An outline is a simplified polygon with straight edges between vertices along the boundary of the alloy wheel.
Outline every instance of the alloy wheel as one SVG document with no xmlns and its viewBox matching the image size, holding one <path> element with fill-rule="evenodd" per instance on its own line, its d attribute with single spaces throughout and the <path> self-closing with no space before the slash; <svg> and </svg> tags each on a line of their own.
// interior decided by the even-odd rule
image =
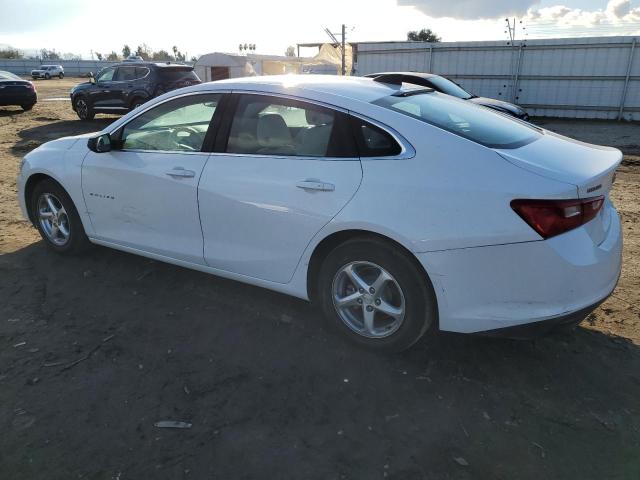
<svg viewBox="0 0 640 480">
<path fill-rule="evenodd" d="M 39 197 L 37 206 L 38 212 L 38 220 L 42 230 L 48 239 L 54 244 L 58 246 L 63 246 L 69 241 L 70 235 L 70 227 L 68 214 L 59 199 L 51 193 L 44 193 Z"/>
<path fill-rule="evenodd" d="M 353 331 L 367 338 L 385 338 L 396 332 L 403 323 L 405 316 L 405 299 L 404 294 L 399 284 L 391 274 L 383 268 L 373 263 L 364 261 L 355 261 L 343 266 L 335 275 L 332 286 L 332 296 L 334 306 L 341 320 Z"/>
<path fill-rule="evenodd" d="M 76 110 L 80 118 L 84 119 L 87 117 L 88 111 L 88 106 L 85 100 L 83 99 L 78 99 L 76 103 Z"/>
</svg>

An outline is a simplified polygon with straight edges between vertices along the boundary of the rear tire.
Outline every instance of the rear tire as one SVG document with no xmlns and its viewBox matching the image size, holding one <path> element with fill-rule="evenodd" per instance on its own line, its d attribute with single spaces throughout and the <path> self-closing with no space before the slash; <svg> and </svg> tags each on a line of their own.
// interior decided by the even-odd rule
<svg viewBox="0 0 640 480">
<path fill-rule="evenodd" d="M 135 109 L 140 107 L 141 106 L 145 103 L 145 100 L 139 97 L 135 97 L 131 102 L 130 107 L 130 111 L 135 110 Z"/>
<path fill-rule="evenodd" d="M 60 73 L 59 75 L 59 79 L 63 79 L 64 77 L 64 73 Z"/>
<path fill-rule="evenodd" d="M 51 78 L 50 74 L 48 73 L 45 74 L 45 79 L 48 80 Z"/>
<path fill-rule="evenodd" d="M 345 242 L 330 252 L 324 260 L 320 271 L 318 284 L 319 298 L 327 320 L 353 341 L 364 347 L 380 351 L 395 352 L 406 350 L 414 344 L 431 328 L 437 326 L 438 314 L 436 298 L 430 280 L 407 253 L 381 240 L 374 238 L 359 238 Z"/>
<path fill-rule="evenodd" d="M 21 107 L 24 111 L 28 111 L 32 109 L 34 105 L 35 104 L 29 104 L 25 105 L 21 105 Z"/>
<path fill-rule="evenodd" d="M 93 109 L 86 98 L 81 96 L 82 97 L 77 97 L 74 101 L 75 110 L 78 116 L 82 120 L 91 120 L 95 117 L 95 113 Z"/>
<path fill-rule="evenodd" d="M 31 215 L 40 234 L 49 248 L 60 254 L 77 254 L 86 250 L 90 244 L 77 211 L 71 199 L 65 190 L 55 181 L 50 179 L 42 181 L 35 186 L 29 202 Z"/>
</svg>

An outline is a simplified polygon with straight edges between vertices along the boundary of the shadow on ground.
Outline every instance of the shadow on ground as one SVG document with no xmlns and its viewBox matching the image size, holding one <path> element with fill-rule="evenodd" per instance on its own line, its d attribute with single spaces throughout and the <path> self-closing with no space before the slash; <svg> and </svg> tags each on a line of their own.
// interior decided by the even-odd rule
<svg viewBox="0 0 640 480">
<path fill-rule="evenodd" d="M 73 136 L 93 132 L 97 132 L 103 129 L 115 120 L 113 117 L 99 118 L 89 121 L 73 120 L 59 120 L 53 117 L 40 116 L 35 118 L 35 120 L 46 122 L 51 122 L 24 129 L 18 132 L 19 139 L 11 148 L 11 152 L 15 155 L 22 156 L 46 142 L 68 136 Z"/>
<path fill-rule="evenodd" d="M 85 256 L 68 258 L 50 253 L 41 242 L 0 257 L 0 336 L 3 346 L 0 352 L 0 460 L 6 478 L 83 478 L 107 479 L 170 478 L 272 478 L 513 479 L 638 478 L 640 474 L 640 350 L 633 344 L 582 328 L 570 334 L 523 342 L 439 334 L 402 355 L 386 356 L 358 349 L 325 328 L 318 310 L 308 304 L 279 294 L 103 248 L 95 248 Z M 164 419 L 191 422 L 191 429 L 160 429 L 153 424 Z"/>
</svg>

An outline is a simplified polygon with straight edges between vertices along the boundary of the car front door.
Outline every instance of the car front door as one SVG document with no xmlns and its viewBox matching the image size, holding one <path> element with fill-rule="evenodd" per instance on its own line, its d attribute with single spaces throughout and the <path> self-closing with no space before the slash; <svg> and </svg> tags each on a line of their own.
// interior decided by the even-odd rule
<svg viewBox="0 0 640 480">
<path fill-rule="evenodd" d="M 93 106 L 97 108 L 112 108 L 114 102 L 112 89 L 111 89 L 116 72 L 116 67 L 108 67 L 101 70 L 96 77 L 94 88 L 90 89 L 90 101 Z"/>
<path fill-rule="evenodd" d="M 211 156 L 203 172 L 198 193 L 204 243 L 204 258 L 209 267 L 274 282 L 286 283 L 290 280 L 305 249 L 315 234 L 347 204 L 359 187 L 363 174 L 346 113 L 311 103 L 260 94 L 233 94 L 216 143 L 216 151 Z"/>
<path fill-rule="evenodd" d="M 169 100 L 142 112 L 112 134 L 112 142 L 116 148 L 104 153 L 89 152 L 82 165 L 82 181 L 83 193 L 96 238 L 103 241 L 192 263 L 203 264 L 203 241 L 198 212 L 197 185 L 209 155 L 203 147 L 222 94 L 201 93 L 182 96 Z"/>
</svg>

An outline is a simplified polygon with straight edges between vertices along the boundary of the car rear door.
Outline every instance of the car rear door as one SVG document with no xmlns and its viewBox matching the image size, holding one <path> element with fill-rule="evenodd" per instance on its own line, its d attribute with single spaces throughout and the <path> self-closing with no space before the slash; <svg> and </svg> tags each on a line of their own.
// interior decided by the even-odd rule
<svg viewBox="0 0 640 480">
<path fill-rule="evenodd" d="M 113 143 L 122 142 L 121 147 L 105 153 L 89 152 L 82 165 L 82 187 L 87 209 L 98 240 L 172 258 L 190 263 L 203 264 L 203 241 L 198 212 L 197 185 L 209 154 L 204 146 L 212 133 L 211 124 L 222 94 L 195 93 L 171 99 L 142 112 L 112 134 Z"/>
<path fill-rule="evenodd" d="M 361 183 L 362 169 L 345 112 L 312 103 L 259 94 L 235 94 L 224 116 L 223 125 L 216 141 L 216 152 L 212 154 L 203 172 L 198 191 L 199 204 L 204 240 L 204 255 L 207 265 L 222 270 L 279 283 L 286 283 L 290 280 L 305 249 L 315 234 L 335 216 L 351 199 Z"/>
<path fill-rule="evenodd" d="M 129 91 L 134 89 L 134 83 L 136 79 L 136 67 L 132 65 L 130 66 L 122 66 L 118 67 L 115 77 L 115 81 L 113 81 L 110 89 L 111 91 L 111 96 L 114 107 L 129 108 L 128 95 Z"/>
</svg>

